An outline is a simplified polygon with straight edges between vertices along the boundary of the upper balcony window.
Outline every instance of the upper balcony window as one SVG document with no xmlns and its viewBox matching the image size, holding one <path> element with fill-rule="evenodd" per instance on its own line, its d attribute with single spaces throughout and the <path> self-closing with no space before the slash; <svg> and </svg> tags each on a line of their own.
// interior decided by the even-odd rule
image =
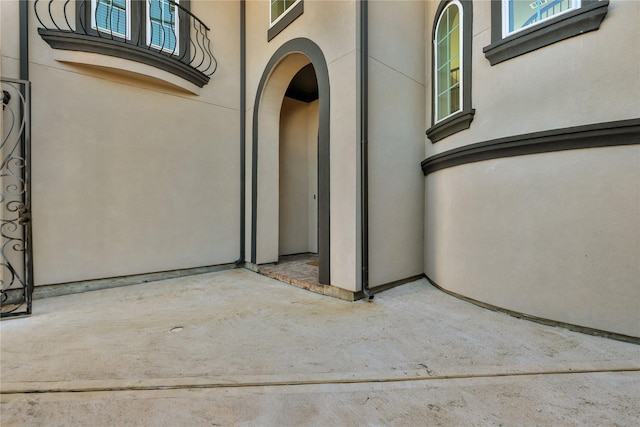
<svg viewBox="0 0 640 427">
<path fill-rule="evenodd" d="M 503 4 L 503 37 L 533 25 L 538 24 L 554 16 L 576 9 L 580 7 L 580 0 L 502 0 Z"/>
<path fill-rule="evenodd" d="M 180 45 L 180 34 L 184 33 L 188 38 L 188 29 L 180 25 L 180 12 L 179 8 L 181 4 L 179 0 L 82 0 L 84 2 L 79 5 L 78 26 L 85 28 L 87 22 L 91 21 L 91 28 L 93 32 L 97 31 L 107 36 L 121 39 L 126 42 L 141 45 L 140 41 L 144 40 L 145 45 L 174 55 L 187 48 L 186 44 Z M 91 6 L 89 15 L 86 3 L 90 1 Z M 188 4 L 188 0 L 183 0 L 184 5 Z"/>
<path fill-rule="evenodd" d="M 41 26 L 38 30 L 43 39 L 55 49 L 95 53 L 131 60 L 154 67 L 180 77 L 200 88 L 204 86 L 216 69 L 217 63 L 211 51 L 211 42 L 209 38 L 209 28 L 189 10 L 190 0 L 76 0 L 74 12 L 73 3 L 68 0 L 51 0 L 45 1 L 35 0 L 34 9 Z"/>
<path fill-rule="evenodd" d="M 147 13 L 148 17 L 147 24 L 147 43 L 152 46 L 159 49 L 170 51 L 175 54 L 179 54 L 179 40 L 180 32 L 174 29 L 180 28 L 179 21 L 179 16 L 176 4 L 180 2 L 176 0 L 174 4 L 167 0 L 158 0 L 147 3 Z"/>
<path fill-rule="evenodd" d="M 270 22 L 272 26 L 280 17 L 284 15 L 287 10 L 291 8 L 296 3 L 301 0 L 271 0 L 270 15 Z"/>
<path fill-rule="evenodd" d="M 130 39 L 131 29 L 131 4 L 130 0 L 91 0 L 91 28 L 118 36 L 123 38 Z"/>
<path fill-rule="evenodd" d="M 268 32 L 268 42 L 273 38 L 303 13 L 303 0 L 270 0 L 270 24 Z"/>
<path fill-rule="evenodd" d="M 606 15 L 608 10 L 609 0 L 492 0 L 491 5 L 491 44 L 482 49 L 492 66 L 496 64 L 566 39 L 599 29 L 600 24 Z"/>
</svg>

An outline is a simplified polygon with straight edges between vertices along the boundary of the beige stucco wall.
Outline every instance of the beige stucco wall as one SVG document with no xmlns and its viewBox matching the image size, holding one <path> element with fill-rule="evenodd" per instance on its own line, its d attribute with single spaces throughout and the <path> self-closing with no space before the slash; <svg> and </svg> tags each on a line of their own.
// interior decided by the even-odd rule
<svg viewBox="0 0 640 427">
<path fill-rule="evenodd" d="M 640 337 L 640 148 L 630 146 L 574 150 L 491 160 L 458 166 L 434 172 L 426 177 L 425 273 L 443 288 L 486 303 L 535 316 Z M 640 17 L 640 3 L 613 0 L 599 30 L 566 40 L 490 67 L 481 50 L 490 43 L 490 2 L 474 2 L 473 53 L 473 89 L 472 106 L 477 111 L 470 128 L 436 143 L 426 142 L 426 157 L 455 148 L 496 138 L 539 131 L 640 117 L 640 50 L 640 33 L 633 31 Z M 427 9 L 428 34 L 438 2 L 429 2 Z M 427 123 L 430 127 L 430 103 L 427 103 Z M 427 64 L 432 57 L 428 43 Z M 432 94 L 427 86 L 427 100 Z M 625 62 L 618 61 L 624 52 Z"/>
<path fill-rule="evenodd" d="M 369 3 L 370 136 L 369 140 L 370 180 L 369 231 L 370 285 L 375 286 L 423 273 L 423 252 L 424 182 L 417 161 L 423 154 L 424 134 L 424 6 L 422 2 L 387 1 Z M 264 66 L 277 48 L 290 39 L 301 37 L 309 38 L 322 49 L 328 64 L 331 93 L 330 131 L 331 147 L 331 268 L 332 285 L 355 291 L 360 289 L 360 188 L 359 78 L 358 9 L 357 2 L 331 2 L 307 1 L 304 5 L 304 13 L 270 42 L 266 41 L 268 22 L 268 2 L 247 2 L 247 28 L 253 29 L 248 33 L 247 52 L 248 70 L 247 93 L 249 106 L 253 105 L 256 87 Z M 265 228 L 276 221 L 266 218 L 264 212 L 258 215 L 258 228 Z M 272 262 L 276 259 L 260 258 L 260 250 L 268 251 L 258 240 L 258 262 Z M 258 184 L 265 182 L 260 174 Z M 263 241 L 269 238 L 259 232 Z M 263 199 L 258 196 L 258 207 Z M 259 150 L 259 158 L 265 158 Z"/>
<path fill-rule="evenodd" d="M 425 269 L 429 277 L 444 288 L 481 301 L 531 315 L 640 337 L 640 148 L 636 145 L 623 147 L 576 150 L 485 161 L 438 171 L 427 177 L 426 254 Z"/>
<path fill-rule="evenodd" d="M 371 287 L 406 278 L 423 273 L 423 263 L 424 179 L 418 161 L 424 154 L 425 77 L 424 44 L 424 2 L 412 2 L 399 0 L 369 2 L 369 156 L 369 267 Z"/>
<path fill-rule="evenodd" d="M 2 1 L 0 4 L 0 35 L 0 76 L 19 79 L 19 1 Z"/>
<path fill-rule="evenodd" d="M 277 49 L 289 40 L 300 37 L 309 39 L 319 46 L 323 53 L 328 67 L 330 87 L 330 101 L 331 181 L 330 186 L 331 202 L 331 285 L 355 291 L 359 285 L 357 267 L 358 254 L 357 223 L 358 177 L 356 168 L 358 163 L 359 147 L 357 127 L 356 67 L 357 63 L 356 40 L 356 1 L 305 1 L 303 14 L 268 43 L 267 36 L 269 21 L 269 1 L 252 1 L 246 3 L 247 29 L 247 166 L 247 230 L 251 231 L 251 148 L 253 107 L 259 82 L 269 60 Z M 273 204 L 275 199 L 262 195 L 258 192 L 258 220 L 257 263 L 275 262 L 277 258 L 277 246 L 272 245 L 278 238 L 278 222 L 277 209 L 262 210 L 265 205 Z M 272 164 L 265 160 L 265 155 L 272 160 L 276 142 L 260 137 L 258 156 L 265 165 Z M 266 184 L 265 180 L 274 182 L 270 172 L 258 177 L 259 187 Z M 250 259 L 251 240 L 248 232 L 246 243 L 246 257 Z M 279 120 L 279 111 L 271 114 L 271 119 Z M 259 173 L 263 174 L 264 170 L 259 166 Z"/>
<path fill-rule="evenodd" d="M 473 2 L 472 107 L 477 110 L 470 129 L 451 136 L 435 144 L 427 140 L 426 149 L 427 156 L 476 142 L 514 135 L 546 130 L 640 117 L 640 73 L 639 58 L 640 32 L 634 30 L 640 18 L 640 3 L 635 1 L 611 0 L 607 15 L 598 30 L 568 39 L 492 66 L 481 51 L 491 43 L 490 11 L 492 2 Z M 430 39 L 438 1 L 427 1 L 426 38 Z M 428 79 L 427 100 L 427 127 L 431 127 L 431 81 Z M 432 42 L 427 44 L 427 61 L 430 65 Z"/>
<path fill-rule="evenodd" d="M 239 5 L 236 1 L 191 1 L 191 11 L 211 28 L 210 36 L 219 68 L 198 96 L 158 81 L 102 68 L 56 61 L 56 52 L 37 35 L 38 22 L 30 9 L 30 70 L 33 89 L 33 220 L 35 279 L 37 285 L 213 265 L 233 262 L 239 255 L 239 33 Z M 3 42 L 7 23 L 17 22 L 17 15 L 2 13 Z"/>
</svg>

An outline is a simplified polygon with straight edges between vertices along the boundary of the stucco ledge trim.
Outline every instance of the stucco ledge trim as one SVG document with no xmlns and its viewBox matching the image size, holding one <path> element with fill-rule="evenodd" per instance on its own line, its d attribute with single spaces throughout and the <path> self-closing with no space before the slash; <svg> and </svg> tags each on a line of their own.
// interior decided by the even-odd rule
<svg viewBox="0 0 640 427">
<path fill-rule="evenodd" d="M 475 114 L 475 109 L 471 109 L 467 111 L 462 111 L 439 123 L 433 126 L 429 129 L 426 132 L 427 137 L 434 143 L 456 133 L 470 128 L 471 123 Z"/>
<path fill-rule="evenodd" d="M 459 165 L 493 159 L 568 150 L 640 144 L 640 118 L 592 124 L 518 135 L 481 142 L 461 147 L 428 157 L 421 162 L 422 171 L 425 176 L 437 171 Z"/>
<path fill-rule="evenodd" d="M 183 90 L 196 95 L 200 95 L 200 89 L 208 83 L 209 77 L 185 64 L 176 60 L 157 53 L 124 43 L 66 32 L 38 29 L 39 34 L 54 50 L 53 56 L 57 61 L 72 63 L 89 67 L 100 68 L 114 73 L 145 81 L 152 81 L 159 84 Z"/>
</svg>

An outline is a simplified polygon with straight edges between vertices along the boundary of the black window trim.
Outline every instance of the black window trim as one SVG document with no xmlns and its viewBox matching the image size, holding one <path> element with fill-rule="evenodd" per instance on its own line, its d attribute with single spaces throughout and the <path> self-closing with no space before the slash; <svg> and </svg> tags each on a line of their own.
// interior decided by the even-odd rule
<svg viewBox="0 0 640 427">
<path fill-rule="evenodd" d="M 299 0 L 299 2 L 295 4 L 291 7 L 283 12 L 279 20 L 272 25 L 271 24 L 267 34 L 267 41 L 269 42 L 300 16 L 304 13 L 304 0 Z"/>
<path fill-rule="evenodd" d="M 580 7 L 569 12 L 561 14 L 548 20 L 531 26 L 523 30 L 502 38 L 502 0 L 492 0 L 491 7 L 491 44 L 482 50 L 492 66 L 505 61 L 549 45 L 588 32 L 598 30 L 602 21 L 606 15 L 608 10 L 609 0 L 583 0 Z"/>
<path fill-rule="evenodd" d="M 435 74 L 433 71 L 435 64 L 435 49 L 432 48 L 431 63 L 431 88 L 431 122 L 433 125 L 425 132 L 429 139 L 434 143 L 442 139 L 461 131 L 469 128 L 475 114 L 475 109 L 471 108 L 472 102 L 471 96 L 472 92 L 472 86 L 471 82 L 472 72 L 473 7 L 471 0 L 457 0 L 462 6 L 462 13 L 463 17 L 462 24 L 462 45 L 463 49 L 462 54 L 463 63 L 462 76 L 462 109 L 441 121 L 436 124 L 435 111 L 436 94 L 435 81 Z M 438 21 L 444 10 L 454 0 L 442 0 L 439 5 L 435 15 L 430 42 L 432 46 L 436 36 L 435 32 Z"/>
<path fill-rule="evenodd" d="M 129 38 L 126 39 L 117 35 L 112 35 L 108 32 L 104 31 L 100 31 L 91 27 L 91 18 L 92 4 L 94 0 L 76 0 L 76 28 L 83 30 L 85 34 L 107 39 L 111 39 L 158 52 L 160 52 L 158 48 L 147 45 L 147 9 L 145 0 L 130 0 L 130 31 Z M 182 50 L 172 55 L 178 57 L 188 57 L 190 44 L 188 41 L 189 33 L 189 23 L 182 19 L 178 24 L 178 33 L 180 41 L 178 47 Z M 185 10 L 190 10 L 190 4 L 191 0 L 180 0 L 177 2 Z M 165 50 L 163 54 L 171 53 Z M 169 0 L 173 2 L 176 0 Z"/>
</svg>

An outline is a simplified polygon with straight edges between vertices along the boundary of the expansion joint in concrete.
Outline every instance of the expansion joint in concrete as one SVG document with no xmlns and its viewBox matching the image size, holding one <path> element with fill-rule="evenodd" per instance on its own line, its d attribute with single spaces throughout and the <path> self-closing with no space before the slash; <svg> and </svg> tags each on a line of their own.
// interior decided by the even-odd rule
<svg viewBox="0 0 640 427">
<path fill-rule="evenodd" d="M 472 374 L 435 375 L 406 377 L 347 378 L 343 379 L 319 380 L 310 379 L 306 380 L 283 380 L 247 382 L 228 382 L 197 384 L 190 384 L 125 386 L 70 388 L 63 387 L 46 389 L 1 390 L 0 395 L 37 394 L 72 393 L 105 392 L 136 391 L 181 390 L 239 388 L 270 387 L 356 384 L 381 383 L 399 383 L 429 381 L 441 381 L 475 379 L 482 379 L 561 375 L 621 373 L 640 373 L 640 367 L 620 367 L 622 368 L 599 369 L 576 369 L 541 371 L 484 373 Z"/>
</svg>

